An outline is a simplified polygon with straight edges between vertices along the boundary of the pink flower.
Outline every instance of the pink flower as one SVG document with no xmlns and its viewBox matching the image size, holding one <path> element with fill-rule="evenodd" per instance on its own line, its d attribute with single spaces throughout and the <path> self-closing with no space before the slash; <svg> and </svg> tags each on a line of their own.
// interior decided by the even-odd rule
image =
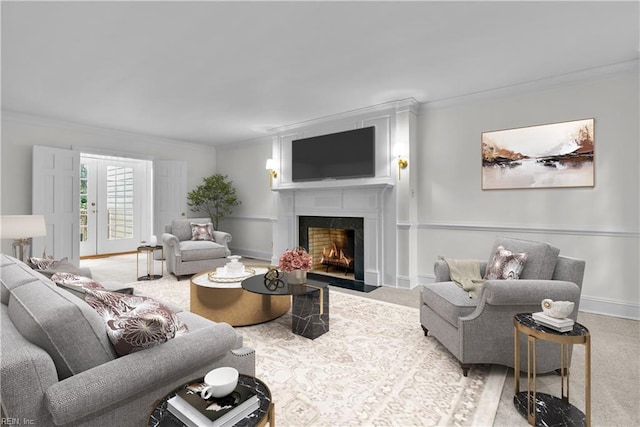
<svg viewBox="0 0 640 427">
<path fill-rule="evenodd" d="M 312 267 L 312 259 L 311 257 L 304 248 L 299 247 L 292 250 L 289 250 L 282 254 L 279 261 L 279 268 L 287 272 L 290 272 L 297 269 L 304 271 L 309 271 Z"/>
</svg>

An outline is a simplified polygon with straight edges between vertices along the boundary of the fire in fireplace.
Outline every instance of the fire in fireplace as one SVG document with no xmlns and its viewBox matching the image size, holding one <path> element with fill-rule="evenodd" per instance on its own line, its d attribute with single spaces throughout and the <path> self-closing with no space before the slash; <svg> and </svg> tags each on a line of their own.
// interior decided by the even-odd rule
<svg viewBox="0 0 640 427">
<path fill-rule="evenodd" d="M 354 267 L 353 244 L 353 230 L 340 229 L 334 228 L 308 227 L 309 248 L 309 252 L 313 259 L 314 265 L 317 269 L 321 269 L 327 272 L 338 270 L 346 275 L 353 273 Z"/>
<path fill-rule="evenodd" d="M 341 217 L 329 217 L 299 216 L 299 245 L 306 248 L 313 259 L 313 273 L 342 277 L 347 279 L 364 280 L 364 259 L 363 218 Z"/>
<path fill-rule="evenodd" d="M 336 267 L 344 269 L 345 275 L 349 272 L 353 270 L 353 257 L 349 257 L 345 255 L 343 249 L 337 247 L 334 242 L 333 247 L 329 248 L 323 248 L 320 264 L 327 267 L 326 268 L 327 273 L 330 267 Z"/>
</svg>

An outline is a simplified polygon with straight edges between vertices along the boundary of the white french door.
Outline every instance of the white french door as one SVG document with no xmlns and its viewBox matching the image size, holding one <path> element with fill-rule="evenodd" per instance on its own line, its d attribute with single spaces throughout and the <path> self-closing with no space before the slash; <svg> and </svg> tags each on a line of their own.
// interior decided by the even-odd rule
<svg viewBox="0 0 640 427">
<path fill-rule="evenodd" d="M 132 251 L 138 246 L 141 240 L 146 240 L 150 234 L 152 212 L 150 190 L 151 162 L 142 160 L 82 154 L 80 164 L 80 255 L 85 256 Z"/>
</svg>

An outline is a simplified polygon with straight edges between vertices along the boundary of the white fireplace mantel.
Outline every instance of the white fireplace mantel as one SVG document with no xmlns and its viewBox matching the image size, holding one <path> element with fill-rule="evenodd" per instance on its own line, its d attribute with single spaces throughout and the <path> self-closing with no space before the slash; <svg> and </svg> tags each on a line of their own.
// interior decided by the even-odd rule
<svg viewBox="0 0 640 427">
<path fill-rule="evenodd" d="M 344 188 L 300 189 L 293 191 L 278 191 L 278 218 L 274 225 L 274 254 L 279 254 L 299 243 L 298 229 L 298 217 L 303 216 L 340 217 L 363 217 L 363 232 L 365 245 L 364 256 L 364 280 L 367 285 L 382 286 L 384 273 L 383 256 L 385 248 L 385 213 L 390 207 L 386 196 L 389 186 L 378 186 L 365 188 Z M 278 262 L 275 258 L 272 262 Z"/>
<path fill-rule="evenodd" d="M 394 186 L 394 182 L 388 177 L 383 177 L 381 178 L 344 179 L 329 179 L 318 181 L 288 183 L 284 183 L 272 188 L 273 191 L 282 191 L 310 190 L 319 189 L 323 190 L 330 189 L 334 189 L 338 190 L 345 189 L 387 188 L 390 188 Z"/>
</svg>

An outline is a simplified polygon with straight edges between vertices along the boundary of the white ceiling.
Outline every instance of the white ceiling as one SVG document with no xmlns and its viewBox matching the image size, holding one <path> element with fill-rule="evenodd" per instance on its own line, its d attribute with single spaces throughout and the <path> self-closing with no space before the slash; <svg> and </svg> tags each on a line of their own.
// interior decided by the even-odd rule
<svg viewBox="0 0 640 427">
<path fill-rule="evenodd" d="M 404 2 L 127 2 L 2 2 L 2 110 L 95 126 L 214 145 L 252 139 L 265 135 L 269 129 L 413 96 L 418 102 L 429 102 L 639 59 L 639 1 L 497 2 L 422 1 Z"/>
</svg>

